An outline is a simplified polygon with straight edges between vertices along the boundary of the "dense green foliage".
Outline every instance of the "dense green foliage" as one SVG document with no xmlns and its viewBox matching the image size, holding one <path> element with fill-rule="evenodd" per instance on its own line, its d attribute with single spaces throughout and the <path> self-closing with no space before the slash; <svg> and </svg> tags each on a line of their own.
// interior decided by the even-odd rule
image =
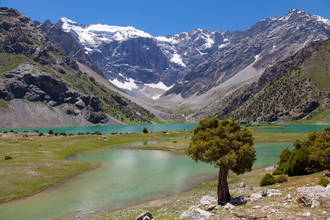
<svg viewBox="0 0 330 220">
<path fill-rule="evenodd" d="M 327 128 L 320 132 L 314 132 L 309 135 L 307 139 L 301 141 L 297 139 L 294 144 L 295 149 L 291 151 L 287 148 L 283 150 L 280 156 L 279 167 L 272 174 L 287 174 L 290 176 L 301 175 L 313 173 L 321 171 L 326 169 L 330 169 L 330 128 Z"/>
<path fill-rule="evenodd" d="M 274 177 L 276 178 L 276 182 L 279 183 L 283 183 L 288 181 L 288 179 L 286 175 L 281 175 Z"/>
<path fill-rule="evenodd" d="M 147 127 L 146 129 L 144 126 L 143 131 L 143 133 L 148 133 Z"/>
<path fill-rule="evenodd" d="M 266 173 L 262 178 L 260 182 L 260 186 L 272 185 L 277 183 L 277 182 L 276 178 L 272 175 L 268 173 Z"/>
<path fill-rule="evenodd" d="M 325 177 L 321 177 L 319 182 L 317 183 L 320 185 L 326 187 L 330 182 L 329 178 Z"/>
<path fill-rule="evenodd" d="M 186 154 L 190 155 L 195 161 L 200 160 L 205 162 L 212 163 L 216 165 L 233 171 L 238 175 L 250 170 L 256 158 L 255 149 L 253 146 L 253 138 L 251 133 L 248 129 L 240 127 L 240 125 L 234 121 L 224 120 L 220 121 L 217 119 L 206 119 L 200 121 L 198 126 L 195 129 L 190 145 L 186 150 Z"/>
</svg>

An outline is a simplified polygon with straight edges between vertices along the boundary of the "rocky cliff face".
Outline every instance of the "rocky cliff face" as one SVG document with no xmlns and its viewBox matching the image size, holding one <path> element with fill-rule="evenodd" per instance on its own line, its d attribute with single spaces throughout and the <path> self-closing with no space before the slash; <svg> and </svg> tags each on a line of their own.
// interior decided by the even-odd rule
<svg viewBox="0 0 330 220">
<path fill-rule="evenodd" d="M 5 8 L 0 8 L 0 100 L 4 100 L 6 104 L 6 108 L 0 110 L 0 114 L 10 115 L 11 119 L 16 117 L 15 109 L 12 105 L 17 100 L 36 103 L 36 108 L 41 103 L 49 107 L 50 110 L 54 108 L 58 113 L 68 115 L 61 118 L 71 118 L 74 124 L 94 124 L 121 123 L 118 121 L 133 122 L 148 122 L 154 116 L 147 111 L 96 82 L 94 78 L 89 77 L 79 69 L 79 67 L 75 60 L 64 55 L 61 50 L 54 45 L 36 23 L 25 16 L 20 14 L 16 10 Z M 72 48 L 79 50 L 79 45 L 72 45 Z M 6 124 L 0 124 L 0 126 L 9 125 L 3 121 Z M 57 125 L 56 121 L 52 126 Z M 29 127 L 34 124 L 29 123 Z M 30 116 L 36 116 L 34 113 Z M 38 121 L 39 117 L 34 119 Z M 23 122 L 20 126 L 24 126 Z"/>
</svg>

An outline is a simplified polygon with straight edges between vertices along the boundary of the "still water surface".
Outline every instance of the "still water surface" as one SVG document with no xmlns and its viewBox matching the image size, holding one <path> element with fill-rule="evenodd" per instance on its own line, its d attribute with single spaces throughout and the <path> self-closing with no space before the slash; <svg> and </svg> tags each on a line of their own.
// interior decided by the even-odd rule
<svg viewBox="0 0 330 220">
<path fill-rule="evenodd" d="M 13 128 L 15 129 L 7 128 L 0 128 L 0 131 L 8 131 L 13 130 L 18 132 L 39 130 L 38 131 L 46 134 L 49 130 L 53 130 L 55 132 L 65 132 L 68 134 L 73 133 L 71 134 L 76 134 L 80 132 L 84 133 L 89 132 L 99 131 L 105 134 L 115 133 L 138 132 L 142 132 L 144 127 L 148 129 L 148 131 L 156 131 L 179 130 L 193 130 L 197 125 L 196 123 L 192 124 L 185 123 L 183 124 L 156 124 L 134 125 L 128 125 L 106 126 L 87 126 L 65 127 L 53 127 L 31 128 Z M 330 125 L 318 125 L 306 124 L 308 125 L 300 124 L 296 124 L 282 125 L 282 124 L 278 125 L 285 128 L 271 129 L 258 129 L 257 132 L 288 132 L 309 133 L 315 131 L 320 131 L 325 128 L 330 127 Z"/>
<path fill-rule="evenodd" d="M 0 205 L 0 219 L 13 220 L 21 220 L 31 219 L 35 220 L 71 218 L 75 216 L 87 216 L 97 211 L 118 208 L 132 204 L 184 191 L 208 179 L 213 178 L 217 175 L 217 169 L 205 163 L 196 163 L 186 156 L 162 151 L 146 151 L 123 148 L 123 146 L 127 147 L 143 145 L 143 143 L 125 144 L 126 145 L 105 148 L 76 154 L 72 159 L 76 160 L 102 162 L 103 166 L 99 168 L 80 175 L 65 182 L 59 186 L 42 192 L 34 196 Z M 290 144 L 267 143 L 269 144 L 256 144 L 257 154 L 257 160 L 255 163 L 255 167 L 265 166 L 276 162 L 282 149 Z"/>
</svg>

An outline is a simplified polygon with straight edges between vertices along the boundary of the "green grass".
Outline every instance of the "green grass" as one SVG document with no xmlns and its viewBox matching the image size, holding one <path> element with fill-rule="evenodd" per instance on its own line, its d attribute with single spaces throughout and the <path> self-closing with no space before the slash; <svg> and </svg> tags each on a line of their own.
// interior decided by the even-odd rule
<svg viewBox="0 0 330 220">
<path fill-rule="evenodd" d="M 310 118 L 311 119 L 297 121 L 296 123 L 303 124 L 330 124 L 330 108 L 316 114 Z"/>
<path fill-rule="evenodd" d="M 5 100 L 1 99 L 0 100 L 0 111 L 5 111 L 9 109 L 9 102 Z"/>
<path fill-rule="evenodd" d="M 0 73 L 1 73 L 12 70 L 13 69 L 17 67 L 18 67 L 18 65 L 24 62 L 29 61 L 29 60 L 26 56 L 22 55 L 17 55 L 5 53 L 0 53 Z"/>
</svg>

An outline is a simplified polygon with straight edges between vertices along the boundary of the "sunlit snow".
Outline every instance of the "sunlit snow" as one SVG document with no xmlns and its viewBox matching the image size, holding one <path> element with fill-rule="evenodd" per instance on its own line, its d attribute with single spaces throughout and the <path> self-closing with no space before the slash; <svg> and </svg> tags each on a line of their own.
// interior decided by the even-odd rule
<svg viewBox="0 0 330 220">
<path fill-rule="evenodd" d="M 166 86 L 163 82 L 159 82 L 156 84 L 145 84 L 145 86 L 150 86 L 148 87 L 155 88 L 165 90 L 165 91 L 170 89 L 171 88 L 173 87 L 171 85 L 170 87 Z"/>
<path fill-rule="evenodd" d="M 116 79 L 110 80 L 109 81 L 116 86 L 120 88 L 132 91 L 134 89 L 138 89 L 138 87 L 135 83 L 134 79 L 130 78 L 129 77 L 128 81 L 121 82 Z"/>
<path fill-rule="evenodd" d="M 187 66 L 183 63 L 183 62 L 180 55 L 176 53 L 174 54 L 173 55 L 170 61 L 177 64 L 182 66 L 185 67 Z"/>
</svg>

